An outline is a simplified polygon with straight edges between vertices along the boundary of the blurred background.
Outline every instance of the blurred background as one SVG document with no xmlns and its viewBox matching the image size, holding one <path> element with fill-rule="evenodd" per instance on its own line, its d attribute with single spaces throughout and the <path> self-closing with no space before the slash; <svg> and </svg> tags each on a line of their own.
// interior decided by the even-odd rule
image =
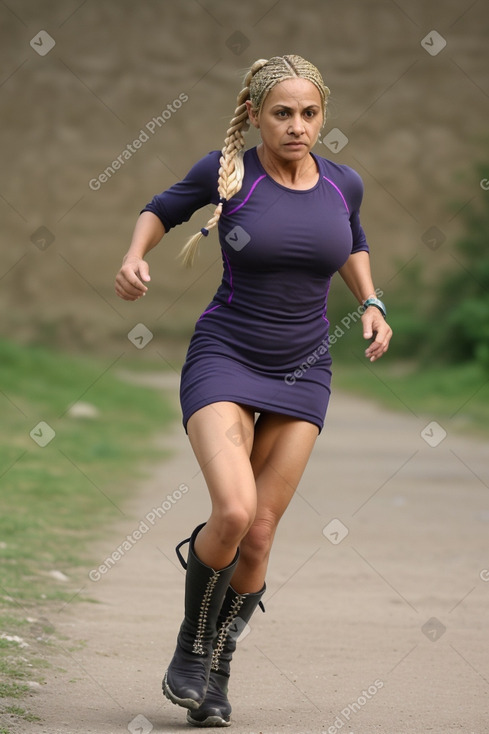
<svg viewBox="0 0 489 734">
<path fill-rule="evenodd" d="M 383 292 L 396 333 L 391 353 L 401 359 L 419 359 L 423 355 L 488 362 L 489 321 L 487 240 L 480 235 L 489 196 L 487 179 L 489 99 L 488 69 L 489 5 L 479 0 L 348 0 L 253 0 L 243 3 L 214 0 L 142 0 L 136 3 L 125 0 L 10 0 L 0 3 L 2 33 L 0 95 L 3 146 L 0 191 L 2 258 L 0 265 L 1 335 L 7 339 L 94 354 L 114 353 L 133 348 L 126 336 L 140 322 L 155 336 L 137 359 L 165 360 L 178 369 L 196 318 L 212 296 L 221 276 L 221 263 L 215 235 L 204 241 L 199 261 L 192 271 L 183 270 L 176 257 L 184 240 L 206 222 L 208 211 L 196 213 L 191 222 L 173 231 L 149 257 L 153 284 L 144 301 L 129 305 L 116 298 L 112 284 L 140 209 L 157 193 L 182 178 L 193 163 L 210 150 L 221 148 L 244 73 L 255 59 L 285 53 L 303 54 L 318 66 L 331 90 L 329 113 L 316 153 L 356 168 L 366 184 L 361 218 L 371 246 L 375 283 Z M 355 305 L 338 277 L 331 300 L 330 318 L 333 328 Z M 120 156 L 119 168 L 104 178 L 103 172 Z M 465 250 L 459 240 L 470 238 Z"/>
<path fill-rule="evenodd" d="M 116 298 L 113 283 L 140 211 L 153 196 L 176 182 L 208 151 L 220 149 L 245 73 L 255 59 L 294 53 L 317 64 L 331 90 L 327 120 L 315 152 L 358 170 L 366 187 L 361 216 L 370 246 L 375 285 L 381 290 L 395 334 L 388 354 L 373 366 L 365 359 L 356 303 L 339 276 L 333 279 L 328 312 L 333 335 L 334 387 L 380 401 L 408 417 L 406 432 L 393 426 L 387 448 L 375 427 L 387 420 L 374 404 L 351 400 L 351 411 L 326 423 L 326 475 L 332 458 L 365 467 L 367 488 L 383 474 L 393 479 L 407 463 L 403 435 L 417 457 L 387 510 L 363 522 L 375 540 L 396 541 L 397 555 L 386 545 L 371 549 L 371 558 L 393 561 L 385 576 L 411 584 L 414 571 L 432 574 L 434 557 L 442 570 L 429 580 L 430 589 L 450 583 L 432 610 L 446 614 L 455 587 L 462 601 L 485 560 L 488 517 L 486 447 L 489 423 L 489 4 L 481 0 L 190 0 L 0 0 L 0 104 L 2 155 L 0 171 L 1 258 L 0 263 L 0 628 L 0 695 L 5 695 L 15 732 L 26 732 L 28 714 L 19 713 L 18 697 L 31 695 L 23 681 L 42 680 L 43 638 L 51 639 L 53 625 L 41 621 L 78 598 L 82 575 L 101 562 L 93 554 L 93 541 L 124 514 L 127 500 L 173 448 L 166 429 L 177 419 L 178 376 L 194 324 L 220 283 L 222 268 L 216 232 L 203 241 L 196 266 L 186 271 L 176 257 L 188 236 L 203 227 L 212 209 L 196 212 L 191 221 L 172 231 L 148 257 L 152 278 L 149 294 L 136 304 Z M 355 472 L 337 484 L 338 507 L 347 508 L 358 491 Z M 473 617 L 472 651 L 463 643 L 476 673 L 484 614 L 479 600 L 480 617 Z M 352 453 L 344 438 L 355 424 L 371 437 Z M 452 699 L 453 685 L 443 688 L 449 718 L 466 690 L 456 685 L 460 697 Z M 453 442 L 461 432 L 484 437 L 486 443 L 460 444 Z M 482 717 L 477 687 L 465 696 Z M 427 466 L 417 462 L 449 436 Z M 18 634 L 29 635 L 30 648 L 15 648 Z M 402 710 L 388 698 L 389 716 Z M 446 683 L 436 670 L 437 695 Z M 433 690 L 425 707 L 433 719 Z M 161 483 L 162 497 L 170 490 L 166 478 Z M 371 498 L 391 479 L 382 480 Z M 412 527 L 418 534 L 413 552 Z"/>
</svg>

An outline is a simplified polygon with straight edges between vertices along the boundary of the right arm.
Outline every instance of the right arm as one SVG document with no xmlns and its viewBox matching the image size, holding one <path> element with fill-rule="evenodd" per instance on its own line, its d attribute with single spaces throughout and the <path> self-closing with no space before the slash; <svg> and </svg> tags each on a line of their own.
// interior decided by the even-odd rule
<svg viewBox="0 0 489 734">
<path fill-rule="evenodd" d="M 196 163 L 183 180 L 178 182 L 161 194 L 155 196 L 145 208 L 138 218 L 129 250 L 123 259 L 123 264 L 116 277 L 115 289 L 118 296 L 125 300 L 134 301 L 145 295 L 149 288 L 144 284 L 150 281 L 149 267 L 144 258 L 147 253 L 160 242 L 165 233 L 178 224 L 188 220 L 196 210 L 210 203 L 217 204 L 219 199 L 217 185 L 220 156 L 220 151 L 214 151 Z"/>
<path fill-rule="evenodd" d="M 144 259 L 145 255 L 159 243 L 165 233 L 165 227 L 157 215 L 145 210 L 138 218 L 134 231 L 130 247 L 123 259 L 123 263 L 116 277 L 115 288 L 117 295 L 124 300 L 134 301 L 145 295 L 148 289 L 145 283 L 150 281 L 149 268 L 148 264 Z"/>
</svg>

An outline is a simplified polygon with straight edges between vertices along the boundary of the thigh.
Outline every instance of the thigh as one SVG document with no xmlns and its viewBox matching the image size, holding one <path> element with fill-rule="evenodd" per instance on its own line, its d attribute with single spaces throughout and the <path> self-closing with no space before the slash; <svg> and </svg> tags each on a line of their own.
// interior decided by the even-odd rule
<svg viewBox="0 0 489 734">
<path fill-rule="evenodd" d="M 228 507 L 237 503 L 250 508 L 256 506 L 256 489 L 255 480 L 250 460 L 254 437 L 254 412 L 235 403 L 222 401 L 208 405 L 197 411 L 188 420 L 187 431 L 190 442 L 208 487 L 214 509 Z"/>
<path fill-rule="evenodd" d="M 255 437 L 251 457 L 251 461 L 257 489 L 257 509 L 255 522 L 276 526 L 291 500 L 305 469 L 318 435 L 318 428 L 312 423 L 286 416 L 274 414 L 262 414 L 255 425 Z"/>
</svg>

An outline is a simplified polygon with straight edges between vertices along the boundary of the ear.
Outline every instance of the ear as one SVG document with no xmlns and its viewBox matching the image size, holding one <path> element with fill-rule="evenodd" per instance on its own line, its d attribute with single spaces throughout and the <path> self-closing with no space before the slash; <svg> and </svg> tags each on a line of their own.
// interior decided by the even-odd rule
<svg viewBox="0 0 489 734">
<path fill-rule="evenodd" d="M 245 104 L 248 112 L 249 121 L 255 128 L 259 129 L 260 125 L 259 124 L 258 115 L 254 112 L 251 101 L 247 100 Z"/>
</svg>

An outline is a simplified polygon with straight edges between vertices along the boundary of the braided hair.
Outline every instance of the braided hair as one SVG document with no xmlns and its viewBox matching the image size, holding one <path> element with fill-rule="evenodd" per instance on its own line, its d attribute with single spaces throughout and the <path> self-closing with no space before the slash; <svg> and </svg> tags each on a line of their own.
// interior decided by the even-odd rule
<svg viewBox="0 0 489 734">
<path fill-rule="evenodd" d="M 212 216 L 204 227 L 189 239 L 180 254 L 186 267 L 192 266 L 201 236 L 207 236 L 210 230 L 216 226 L 221 215 L 224 202 L 230 199 L 240 191 L 244 175 L 244 165 L 243 160 L 245 144 L 244 135 L 250 126 L 246 102 L 250 99 L 254 113 L 259 112 L 267 95 L 275 85 L 289 78 L 303 78 L 312 82 L 317 88 L 320 94 L 324 116 L 329 92 L 318 69 L 311 63 L 296 55 L 275 56 L 268 60 L 262 59 L 255 61 L 245 76 L 243 88 L 238 95 L 236 108 L 228 128 L 221 153 L 218 180 L 219 201 Z"/>
</svg>

